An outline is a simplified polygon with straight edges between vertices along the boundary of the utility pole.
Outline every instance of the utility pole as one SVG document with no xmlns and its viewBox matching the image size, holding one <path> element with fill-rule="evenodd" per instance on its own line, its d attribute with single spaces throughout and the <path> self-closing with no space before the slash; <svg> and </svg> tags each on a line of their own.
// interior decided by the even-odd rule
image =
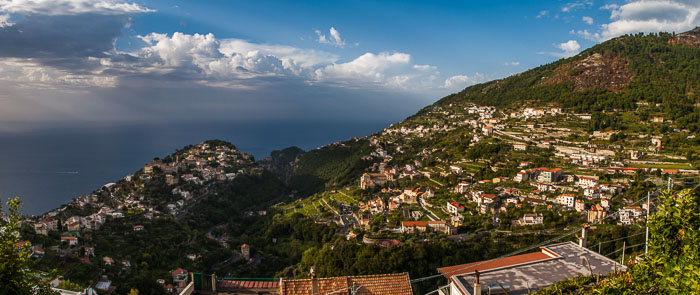
<svg viewBox="0 0 700 295">
<path fill-rule="evenodd" d="M 626 241 L 624 241 L 623 244 L 622 255 L 621 260 L 621 264 L 624 265 L 625 252 L 626 248 Z"/>
<path fill-rule="evenodd" d="M 648 252 L 649 236 L 649 223 L 648 225 L 650 212 L 651 207 L 650 202 L 650 193 L 648 190 L 647 199 L 647 208 L 646 225 L 646 229 L 645 248 L 645 259 Z"/>
</svg>

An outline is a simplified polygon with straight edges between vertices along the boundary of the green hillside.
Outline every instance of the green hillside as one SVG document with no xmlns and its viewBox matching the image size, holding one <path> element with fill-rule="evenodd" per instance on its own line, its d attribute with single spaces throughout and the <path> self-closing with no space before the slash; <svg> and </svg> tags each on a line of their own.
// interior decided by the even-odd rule
<svg viewBox="0 0 700 295">
<path fill-rule="evenodd" d="M 668 33 L 627 35 L 604 42 L 584 51 L 573 57 L 561 60 L 503 79 L 472 86 L 438 101 L 433 106 L 445 106 L 452 103 L 467 102 L 504 107 L 529 103 L 555 103 L 564 108 L 569 108 L 577 112 L 594 112 L 624 110 L 633 110 L 638 102 L 645 102 L 651 104 L 659 104 L 658 109 L 680 124 L 694 131 L 700 129 L 700 111 L 696 105 L 700 98 L 700 27 L 692 31 L 681 34 L 672 34 Z"/>
</svg>

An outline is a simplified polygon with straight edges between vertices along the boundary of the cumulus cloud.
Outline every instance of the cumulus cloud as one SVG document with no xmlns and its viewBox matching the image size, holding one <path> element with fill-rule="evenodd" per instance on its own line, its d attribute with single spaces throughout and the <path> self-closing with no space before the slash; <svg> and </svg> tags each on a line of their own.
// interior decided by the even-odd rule
<svg viewBox="0 0 700 295">
<path fill-rule="evenodd" d="M 582 19 L 582 21 L 588 24 L 588 25 L 592 25 L 594 22 L 593 18 L 588 16 L 583 16 Z"/>
<path fill-rule="evenodd" d="M 540 54 L 547 54 L 555 56 L 564 58 L 574 56 L 580 51 L 581 47 L 579 43 L 575 40 L 569 40 L 569 41 L 562 43 L 558 44 L 554 44 L 554 46 L 563 51 L 561 52 L 540 52 Z"/>
<path fill-rule="evenodd" d="M 327 36 L 320 31 L 319 30 L 315 30 L 316 35 L 317 33 L 318 38 L 318 42 L 322 44 L 327 44 L 335 46 L 340 48 L 344 48 L 346 44 L 345 40 L 342 39 L 338 30 L 337 31 L 334 27 L 330 27 L 329 32 L 329 36 Z"/>
<path fill-rule="evenodd" d="M 113 15 L 136 14 L 155 11 L 133 3 L 127 3 L 109 0 L 14 0 L 0 0 L 0 12 L 13 13 L 27 15 L 75 15 L 88 13 L 104 15 Z"/>
<path fill-rule="evenodd" d="M 577 30 L 575 33 L 589 40 L 598 42 L 607 40 L 621 35 L 642 32 L 680 32 L 689 30 L 700 25 L 700 2 L 689 0 L 636 0 L 620 6 L 614 5 L 608 5 L 601 7 L 601 9 L 610 10 L 611 14 L 610 18 L 611 22 L 606 24 L 601 24 L 599 31 Z"/>
<path fill-rule="evenodd" d="M 519 66 L 520 64 L 521 63 L 517 61 L 514 61 L 510 62 L 505 62 L 504 65 L 507 66 Z"/>
<path fill-rule="evenodd" d="M 549 11 L 547 10 L 544 10 L 540 11 L 536 17 L 537 18 L 539 19 L 540 18 L 546 17 L 549 13 Z"/>
<path fill-rule="evenodd" d="M 457 75 L 447 78 L 444 83 L 443 88 L 453 91 L 457 91 L 469 86 L 480 83 L 485 82 L 487 79 L 485 75 L 480 73 L 476 73 L 471 76 L 461 75 Z"/>
<path fill-rule="evenodd" d="M 134 54 L 138 59 L 141 67 L 167 69 L 170 73 L 206 81 L 210 85 L 223 85 L 246 84 L 250 81 L 240 81 L 246 79 L 270 77 L 286 77 L 312 84 L 324 83 L 353 88 L 366 88 L 383 87 L 407 89 L 414 89 L 419 86 L 431 87 L 431 83 L 439 73 L 435 66 L 414 64 L 409 53 L 366 53 L 348 62 L 340 62 L 337 56 L 324 52 L 306 50 L 288 46 L 257 44 L 237 39 L 218 40 L 213 34 L 190 34 L 176 33 L 171 36 L 153 33 L 139 37 L 149 45 Z"/>
<path fill-rule="evenodd" d="M 110 87 L 116 84 L 116 76 L 112 66 L 132 58 L 116 52 L 114 44 L 126 26 L 129 26 L 132 15 L 153 11 L 135 4 L 108 0 L 99 1 L 77 0 L 0 0 L 0 61 L 5 69 L 4 74 L 0 79 L 18 84 L 22 78 L 27 82 L 35 83 L 36 87 L 67 87 L 85 86 Z M 22 70 L 19 64 L 25 64 L 26 69 Z"/>
<path fill-rule="evenodd" d="M 428 65 L 417 65 L 412 63 L 412 59 L 410 54 L 402 53 L 391 53 L 383 52 L 378 54 L 370 53 L 366 53 L 349 62 L 343 63 L 334 63 L 318 69 L 314 73 L 312 79 L 321 82 L 328 82 L 341 84 L 352 87 L 358 87 L 364 84 L 375 85 L 380 85 L 386 87 L 409 89 L 414 89 L 425 86 L 430 88 L 438 73 L 436 67 Z"/>
<path fill-rule="evenodd" d="M 223 54 L 230 55 L 234 53 L 243 54 L 250 52 L 256 51 L 262 54 L 275 56 L 284 62 L 286 68 L 300 67 L 305 68 L 332 63 L 340 59 L 338 55 L 319 50 L 298 48 L 293 46 L 264 44 L 252 43 L 248 41 L 239 39 L 225 39 L 220 41 L 220 45 L 219 49 Z"/>
</svg>

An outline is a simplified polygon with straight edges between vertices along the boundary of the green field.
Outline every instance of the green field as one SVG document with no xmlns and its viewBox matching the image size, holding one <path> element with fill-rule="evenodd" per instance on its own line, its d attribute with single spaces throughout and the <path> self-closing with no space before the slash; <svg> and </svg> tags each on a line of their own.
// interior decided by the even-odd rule
<svg viewBox="0 0 700 295">
<path fill-rule="evenodd" d="M 346 194 L 339 193 L 335 193 L 333 194 L 329 194 L 330 199 L 340 203 L 348 204 L 352 205 L 357 203 L 357 200 L 350 195 Z"/>
<path fill-rule="evenodd" d="M 325 206 L 320 199 L 311 197 L 304 200 L 300 202 L 295 202 L 281 206 L 285 213 L 285 215 L 291 215 L 295 213 L 300 213 L 306 216 L 310 217 L 314 217 L 320 215 L 321 213 L 318 208 Z M 298 205 L 301 205 L 301 208 L 297 208 Z"/>
<path fill-rule="evenodd" d="M 680 164 L 634 164 L 630 165 L 630 167 L 639 168 L 652 168 L 671 169 L 691 169 L 694 167 L 686 163 L 682 163 L 684 164 L 678 163 Z"/>
</svg>

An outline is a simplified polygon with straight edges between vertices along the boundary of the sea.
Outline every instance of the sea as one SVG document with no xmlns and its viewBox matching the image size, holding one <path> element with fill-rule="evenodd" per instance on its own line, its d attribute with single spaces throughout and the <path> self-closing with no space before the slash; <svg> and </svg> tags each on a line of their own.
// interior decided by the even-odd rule
<svg viewBox="0 0 700 295">
<path fill-rule="evenodd" d="M 268 157 L 271 151 L 293 146 L 308 150 L 353 137 L 360 137 L 378 132 L 393 122 L 385 121 L 339 122 L 289 121 L 239 122 L 219 121 L 211 122 L 121 124 L 117 126 L 96 126 L 89 124 L 38 128 L 20 132 L 0 132 L 0 199 L 4 200 L 17 196 L 23 203 L 20 211 L 27 215 L 39 215 L 70 202 L 76 196 L 87 194 L 107 183 L 114 182 L 141 168 L 155 157 L 162 157 L 190 144 L 195 144 L 210 139 L 219 139 L 231 142 L 241 151 L 251 154 L 257 159 Z"/>
</svg>

